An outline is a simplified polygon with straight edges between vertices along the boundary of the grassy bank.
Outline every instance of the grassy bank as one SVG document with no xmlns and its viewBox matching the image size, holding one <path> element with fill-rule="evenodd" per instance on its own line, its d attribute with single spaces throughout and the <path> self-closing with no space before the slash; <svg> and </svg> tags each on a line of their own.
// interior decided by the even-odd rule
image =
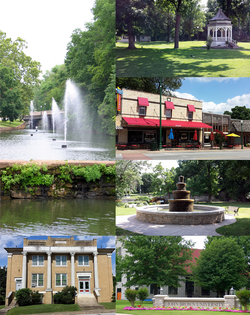
<svg viewBox="0 0 250 315">
<path fill-rule="evenodd" d="M 124 77 L 128 76 L 135 77 L 171 76 L 192 77 L 200 76 L 207 77 L 246 77 L 250 75 L 250 43 L 238 43 L 239 49 L 209 49 L 203 48 L 205 41 L 187 41 L 179 43 L 179 49 L 174 49 L 174 43 L 158 42 L 138 42 L 134 45 L 138 48 L 134 50 L 127 50 L 128 43 L 117 43 L 116 46 L 117 64 L 116 62 L 117 77 Z"/>
<path fill-rule="evenodd" d="M 62 312 L 81 311 L 81 310 L 78 304 L 43 304 L 41 305 L 32 305 L 28 306 L 16 307 L 8 311 L 8 315 L 13 315 L 32 314 L 47 313 Z"/>
<path fill-rule="evenodd" d="M 20 123 L 20 120 L 16 120 L 12 122 L 8 121 L 1 121 L 0 119 L 0 127 L 16 127 L 22 124 L 23 122 L 22 120 Z"/>
</svg>

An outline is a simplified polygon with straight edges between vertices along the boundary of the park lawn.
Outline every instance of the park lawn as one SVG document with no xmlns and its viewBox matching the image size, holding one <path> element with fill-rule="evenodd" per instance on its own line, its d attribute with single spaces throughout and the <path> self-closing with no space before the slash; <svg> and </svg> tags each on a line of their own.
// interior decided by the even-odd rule
<svg viewBox="0 0 250 315">
<path fill-rule="evenodd" d="M 0 119 L 0 127 L 16 127 L 22 124 L 23 122 L 22 120 L 20 123 L 20 120 L 16 120 L 12 122 L 8 121 L 1 121 Z"/>
<path fill-rule="evenodd" d="M 114 302 L 108 302 L 104 303 L 99 303 L 99 304 L 104 306 L 106 310 L 107 309 L 110 310 L 111 309 L 115 309 L 116 307 L 116 303 Z"/>
<path fill-rule="evenodd" d="M 131 236 L 142 235 L 140 234 L 126 230 L 116 226 L 116 236 Z"/>
<path fill-rule="evenodd" d="M 0 305 L 0 309 L 6 308 L 5 307 L 5 305 Z"/>
<path fill-rule="evenodd" d="M 62 312 L 66 312 L 81 311 L 81 310 L 78 304 L 42 304 L 38 305 L 32 305 L 28 306 L 16 307 L 8 311 L 8 315 L 13 315 L 32 314 L 47 313 Z"/>
<path fill-rule="evenodd" d="M 136 209 L 134 208 L 125 208 L 124 206 L 120 207 L 116 206 L 116 216 L 129 215 L 136 214 Z"/>
<path fill-rule="evenodd" d="M 250 43 L 238 43 L 239 49 L 230 50 L 224 49 L 212 49 L 208 50 L 204 48 L 205 42 L 201 41 L 188 41 L 179 43 L 179 49 L 174 49 L 174 43 L 158 42 L 136 42 L 137 49 L 133 50 L 127 50 L 128 43 L 116 43 L 116 55 L 117 59 L 116 66 L 116 77 L 152 77 L 156 76 L 169 77 L 177 76 L 184 77 L 194 77 L 198 76 L 207 77 L 245 77 L 250 76 Z"/>
<path fill-rule="evenodd" d="M 199 315 L 214 315 L 217 313 L 213 311 L 188 311 L 170 310 L 165 311 L 167 310 L 160 311 L 162 310 L 154 310 L 156 311 L 150 310 L 142 310 L 134 311 L 124 310 L 123 308 L 130 305 L 131 304 L 127 301 L 121 300 L 117 300 L 116 303 L 116 313 L 121 313 L 125 314 L 138 315 L 177 315 L 181 314 L 186 315 L 190 315 L 194 314 Z M 151 307 L 152 305 L 153 307 L 152 302 L 144 302 L 143 305 Z M 139 304 L 138 300 L 137 302 L 137 306 Z M 225 314 L 229 314 L 227 313 L 225 312 Z"/>
</svg>

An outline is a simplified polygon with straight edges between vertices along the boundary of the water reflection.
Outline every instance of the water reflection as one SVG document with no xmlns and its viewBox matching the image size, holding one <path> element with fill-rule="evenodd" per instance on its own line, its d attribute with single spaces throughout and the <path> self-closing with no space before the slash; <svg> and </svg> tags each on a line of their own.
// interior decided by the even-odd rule
<svg viewBox="0 0 250 315">
<path fill-rule="evenodd" d="M 17 130 L 15 131 L 10 131 L 0 132 L 0 159 L 21 159 L 26 160 L 45 159 L 68 160 L 115 160 L 115 138 L 110 136 L 92 135 L 80 133 L 68 134 L 67 149 L 62 149 L 61 147 L 64 143 L 63 134 L 55 134 L 41 130 L 37 132 L 33 130 Z M 56 137 L 56 142 L 51 140 Z"/>
<path fill-rule="evenodd" d="M 115 235 L 115 200 L 85 199 L 51 200 L 18 200 L 0 201 L 0 234 L 23 235 L 109 235 Z"/>
</svg>

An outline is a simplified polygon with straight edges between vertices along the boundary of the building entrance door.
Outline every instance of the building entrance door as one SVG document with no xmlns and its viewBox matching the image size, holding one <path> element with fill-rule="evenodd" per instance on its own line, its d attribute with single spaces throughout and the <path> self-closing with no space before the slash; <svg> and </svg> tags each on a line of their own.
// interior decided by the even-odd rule
<svg viewBox="0 0 250 315">
<path fill-rule="evenodd" d="M 89 277 L 79 277 L 79 293 L 82 294 L 90 294 L 90 281 Z"/>
<path fill-rule="evenodd" d="M 16 280 L 16 291 L 22 288 L 22 280 Z"/>
</svg>

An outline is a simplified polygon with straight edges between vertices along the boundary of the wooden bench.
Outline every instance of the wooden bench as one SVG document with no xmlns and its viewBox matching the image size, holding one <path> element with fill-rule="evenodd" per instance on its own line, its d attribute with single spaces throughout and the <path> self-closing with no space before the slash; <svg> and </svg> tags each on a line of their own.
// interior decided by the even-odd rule
<svg viewBox="0 0 250 315">
<path fill-rule="evenodd" d="M 234 212 L 234 216 L 235 214 L 240 215 L 238 214 L 239 208 L 240 207 L 229 206 L 228 207 L 226 211 L 227 212 Z"/>
</svg>

